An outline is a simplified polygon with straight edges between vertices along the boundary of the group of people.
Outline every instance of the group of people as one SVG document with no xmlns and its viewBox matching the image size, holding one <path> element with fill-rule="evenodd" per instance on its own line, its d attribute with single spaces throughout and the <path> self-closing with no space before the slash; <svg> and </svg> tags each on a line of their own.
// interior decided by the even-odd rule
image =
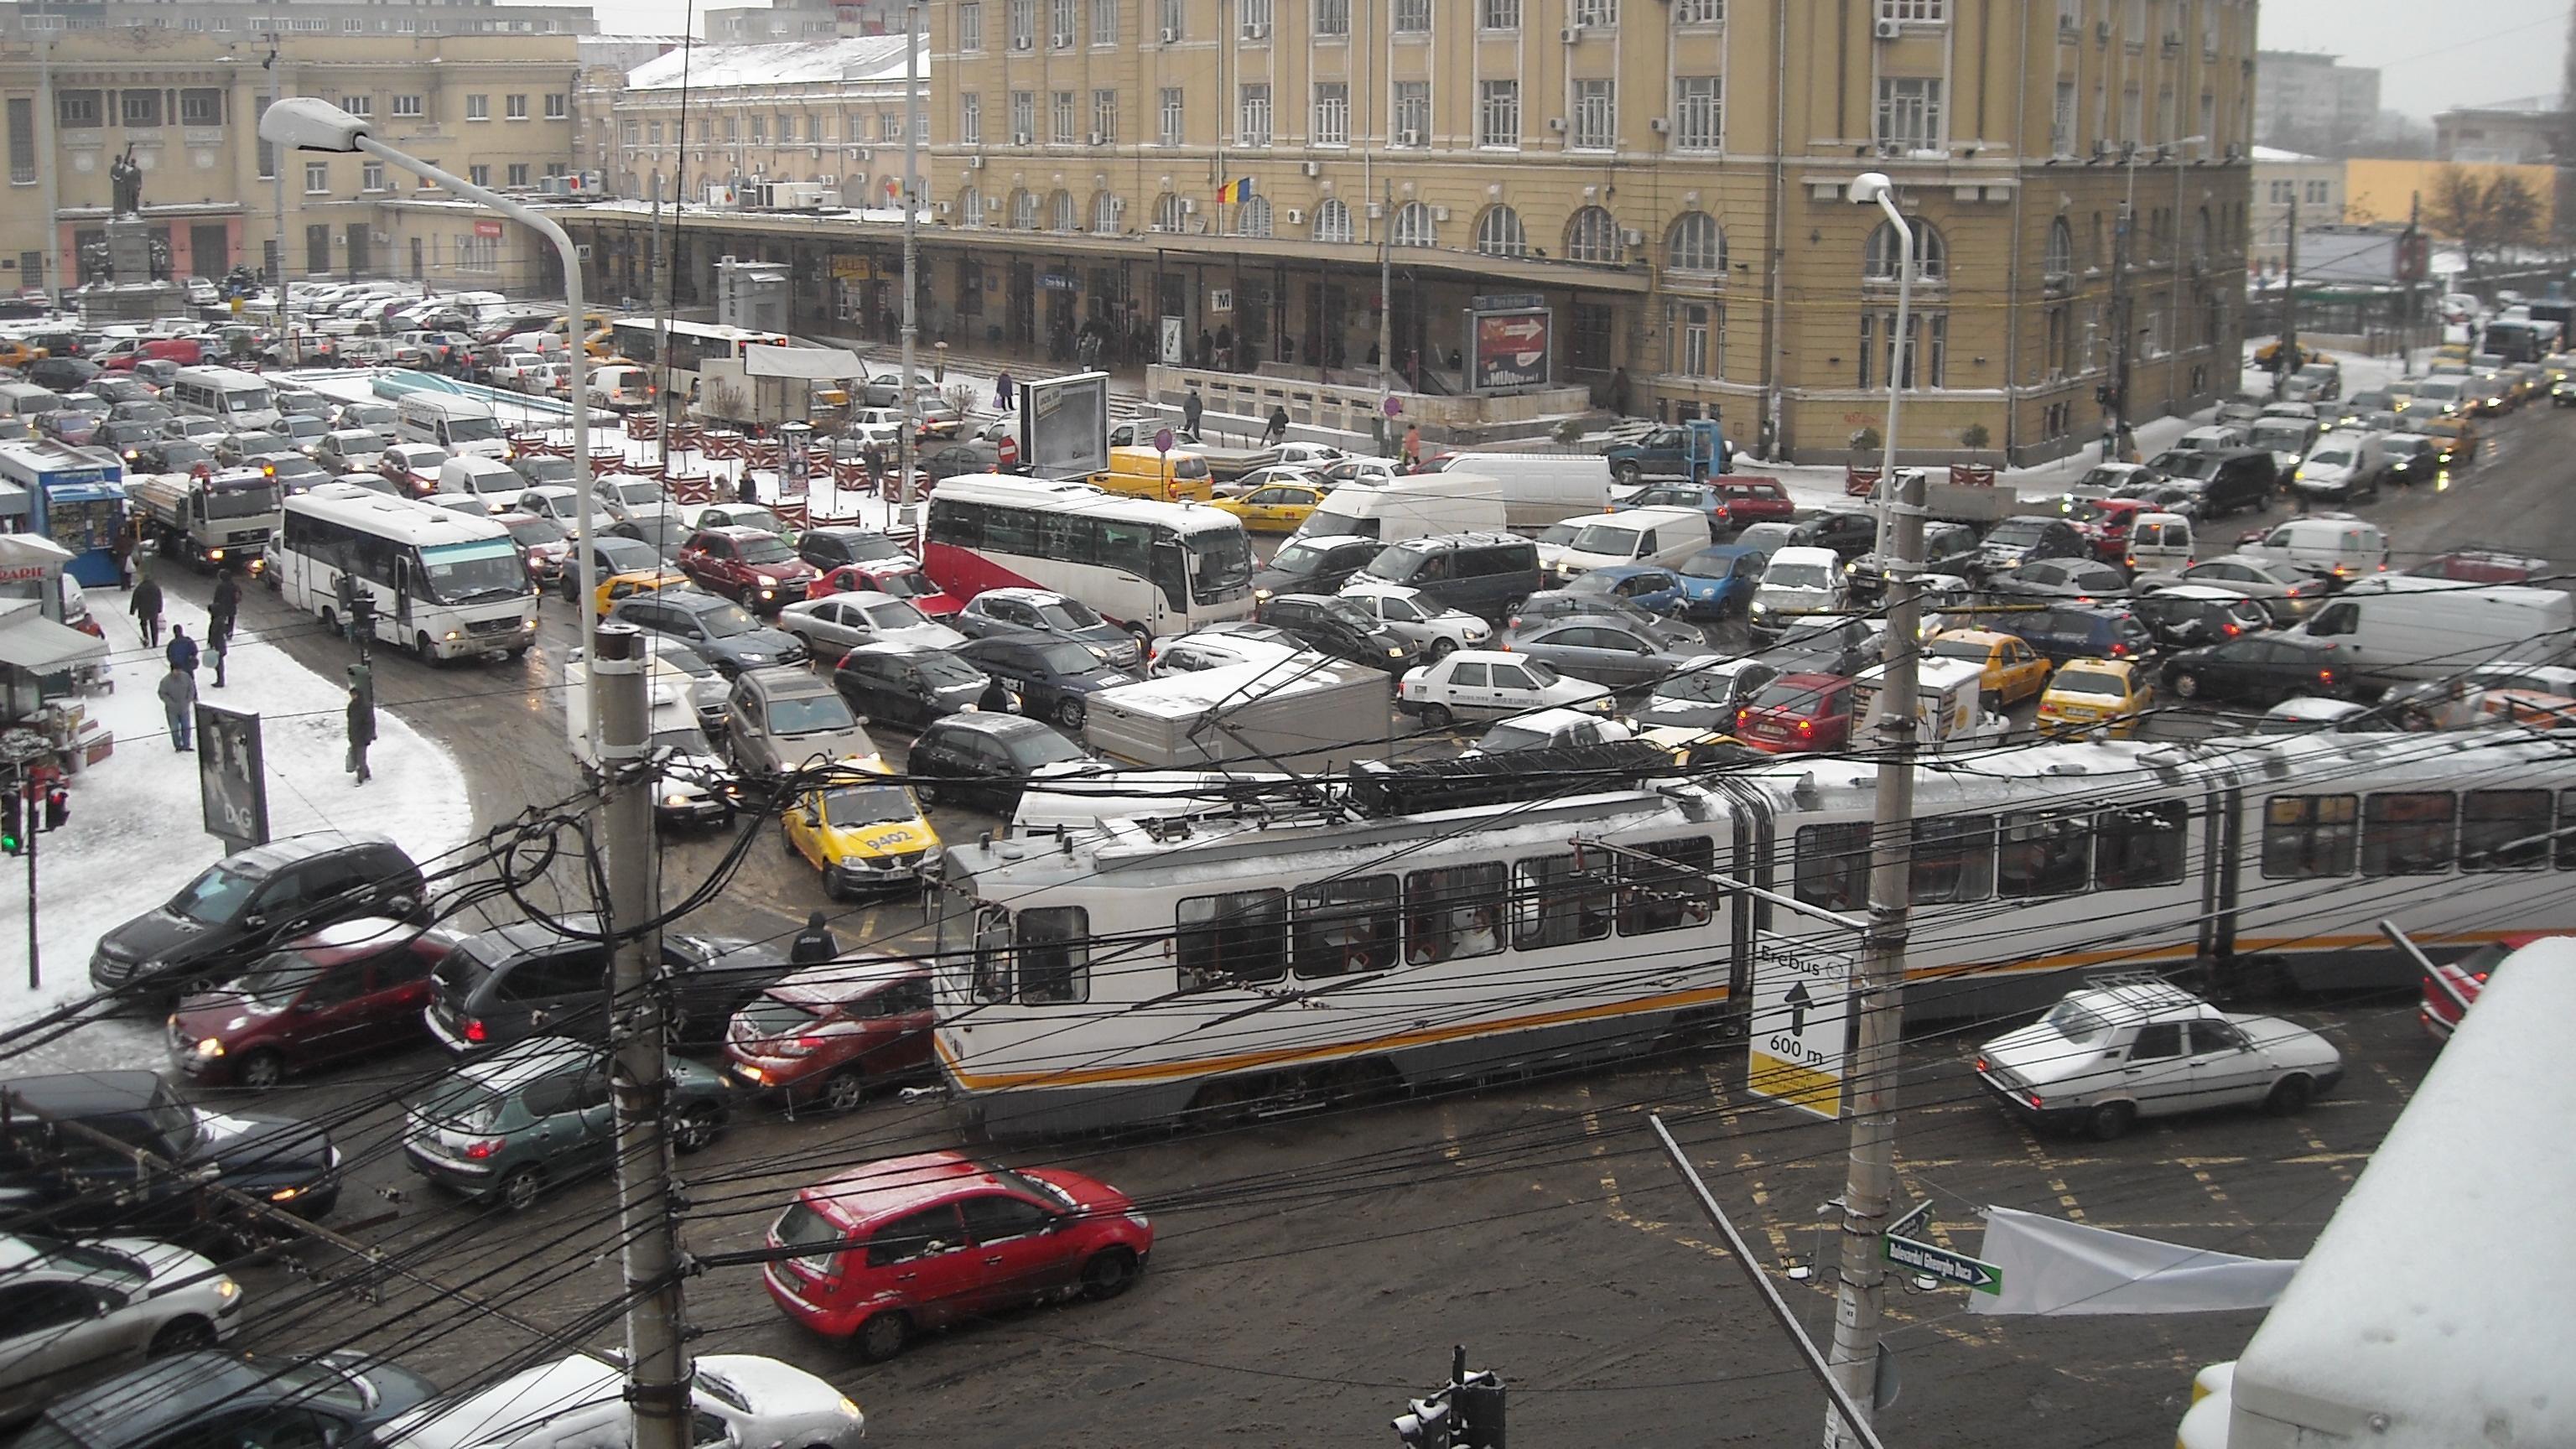
<svg viewBox="0 0 2576 1449">
<path fill-rule="evenodd" d="M 184 624 L 170 623 L 166 644 L 162 638 L 165 595 L 147 569 L 132 581 L 130 607 L 144 646 L 162 648 L 167 668 L 157 688 L 174 752 L 193 752 L 194 709 L 198 699 L 197 673 L 202 663 L 212 660 L 212 687 L 225 688 L 229 644 L 237 624 L 242 593 L 237 571 L 229 566 L 220 573 L 210 600 L 203 644 L 186 634 Z M 377 735 L 371 673 L 364 663 L 351 663 L 347 669 L 346 721 L 348 746 L 345 768 L 362 785 L 373 777 L 366 754 Z"/>
</svg>

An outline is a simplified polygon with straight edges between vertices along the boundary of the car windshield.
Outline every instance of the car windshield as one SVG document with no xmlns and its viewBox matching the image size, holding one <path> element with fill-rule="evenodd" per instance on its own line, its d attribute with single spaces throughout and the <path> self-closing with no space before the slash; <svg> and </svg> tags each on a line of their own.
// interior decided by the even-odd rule
<svg viewBox="0 0 2576 1449">
<path fill-rule="evenodd" d="M 376 452 L 381 452 L 385 442 L 379 435 L 367 430 L 346 430 L 337 436 L 335 446 L 342 455 Z"/>
<path fill-rule="evenodd" d="M 423 546 L 419 551 L 428 590 L 434 601 L 452 606 L 526 595 L 530 587 L 524 562 L 515 542 L 507 538 Z"/>
<path fill-rule="evenodd" d="M 470 441 L 499 440 L 503 436 L 497 422 L 492 417 L 452 416 L 446 419 L 444 431 L 448 440 L 461 442 Z"/>
<path fill-rule="evenodd" d="M 1036 611 L 1045 624 L 1054 629 L 1067 631 L 1089 629 L 1102 624 L 1101 616 L 1080 601 L 1067 598 L 1060 598 L 1049 602 L 1035 605 Z"/>
<path fill-rule="evenodd" d="M 883 630 L 909 629 L 929 624 L 929 619 L 909 603 L 894 602 L 870 606 L 862 610 L 872 628 Z"/>
<path fill-rule="evenodd" d="M 1972 661 L 1982 664 L 1988 661 L 1992 652 L 1989 645 L 1980 641 L 1951 638 L 1936 638 L 1927 642 L 1924 652 L 1931 657 Z"/>
<path fill-rule="evenodd" d="M 2205 480 L 2214 475 L 2220 460 L 2213 455 L 2194 454 L 2177 457 L 2167 454 L 2158 465 L 2167 473 Z M 2285 443 L 2294 448 L 2304 441 L 2304 430 L 2296 428 L 2269 432 L 2259 427 L 2253 432 L 2257 444 Z"/>
<path fill-rule="evenodd" d="M 1822 565 L 1795 563 L 1783 564 L 1774 560 L 1766 570 L 1761 581 L 1764 588 L 1797 589 L 1823 591 L 1830 587 L 1830 575 Z"/>
<path fill-rule="evenodd" d="M 1607 523 L 1587 525 L 1575 532 L 1568 545 L 1573 551 L 1625 558 L 1634 556 L 1641 534 L 1633 527 Z"/>
<path fill-rule="evenodd" d="M 1034 646 L 1043 666 L 1052 673 L 1060 675 L 1080 675 L 1102 667 L 1101 660 L 1087 646 L 1070 642 L 1054 642 Z"/>
<path fill-rule="evenodd" d="M 638 505 L 657 503 L 663 501 L 660 486 L 646 480 L 635 479 L 615 482 L 611 486 L 616 497 L 627 505 Z"/>
<path fill-rule="evenodd" d="M 778 563 L 793 560 L 796 556 L 783 540 L 771 533 L 753 537 L 744 537 L 737 540 L 738 555 L 744 563 L 755 565 Z"/>
<path fill-rule="evenodd" d="M 2076 668 L 2059 671 L 2052 683 L 2052 691 L 2120 698 L 2127 695 L 2126 681 L 2118 674 L 2106 671 Z"/>
<path fill-rule="evenodd" d="M 448 1077 L 435 1084 L 414 1102 L 414 1111 L 431 1124 L 466 1133 L 486 1132 L 496 1124 L 507 1104 L 507 1098 L 473 1077 L 459 1073 Z"/>
<path fill-rule="evenodd" d="M 899 560 L 910 557 L 902 548 L 884 535 L 875 533 L 859 533 L 840 537 L 839 541 L 843 544 L 851 561 Z"/>
<path fill-rule="evenodd" d="M 1293 542 L 1279 549 L 1271 563 L 1271 569 L 1288 573 L 1312 573 L 1321 571 L 1329 561 L 1329 550 L 1309 543 Z M 1368 571 L 1375 574 L 1377 566 L 1373 563 Z"/>
<path fill-rule="evenodd" d="M 917 818 L 917 813 L 903 787 L 892 785 L 836 787 L 823 792 L 823 815 L 827 824 L 836 828 L 851 828 L 880 824 L 909 822 Z"/>
<path fill-rule="evenodd" d="M 1517 661 L 1520 667 L 1525 670 L 1535 685 L 1543 688 L 1557 684 L 1563 677 L 1547 663 L 1534 658 L 1524 657 Z"/>
<path fill-rule="evenodd" d="M 575 479 L 572 460 L 564 458 L 523 457 L 514 461 L 514 468 L 533 485 L 571 485 Z"/>
<path fill-rule="evenodd" d="M 927 597 L 939 593 L 938 587 L 917 569 L 907 569 L 885 574 L 868 576 L 877 591 L 899 599 Z"/>
<path fill-rule="evenodd" d="M 2341 467 L 2348 467 L 2354 462 L 2354 456 L 2350 451 L 2342 449 L 2320 449 L 2307 460 L 2314 465 Z"/>
<path fill-rule="evenodd" d="M 261 883 L 261 878 L 235 873 L 219 865 L 208 868 L 171 900 L 168 907 L 173 913 L 204 924 L 221 925 L 233 920 Z"/>
<path fill-rule="evenodd" d="M 1330 536 L 1355 536 L 1375 539 L 1381 536 L 1381 522 L 1375 517 L 1362 518 L 1318 508 L 1299 531 L 1319 537 Z M 1283 562 L 1275 566 L 1287 567 Z"/>
<path fill-rule="evenodd" d="M 1785 710 L 1793 712 L 1805 712 L 1813 710 L 1819 701 L 1819 689 L 1813 682 L 1797 681 L 1784 677 L 1766 686 L 1753 700 L 1755 707 Z"/>
<path fill-rule="evenodd" d="M 1363 633 L 1368 633 L 1379 627 L 1379 619 L 1374 613 L 1347 599 L 1334 597 L 1323 601 L 1321 611 L 1327 616 Z"/>
<path fill-rule="evenodd" d="M 1559 523 L 1546 526 L 1537 536 L 1537 543 L 1565 546 L 1571 546 L 1581 531 L 1581 525 L 1570 523 Z"/>
<path fill-rule="evenodd" d="M 2042 526 L 2036 522 L 2008 521 L 1998 526 L 1989 536 L 1987 542 L 1992 545 L 2012 547 L 2028 547 L 2037 543 L 2042 533 Z M 1778 570 L 1776 563 L 1771 572 L 1776 574 Z"/>
<path fill-rule="evenodd" d="M 2095 521 L 2105 516 L 2105 511 L 2095 499 L 2077 497 L 2066 500 L 2061 506 L 2061 512 L 2069 521 L 2078 523 Z"/>
<path fill-rule="evenodd" d="M 652 571 L 660 565 L 660 557 L 650 545 L 637 540 L 618 538 L 598 538 L 593 545 L 601 560 L 601 574 L 603 578 L 618 573 Z"/>
<path fill-rule="evenodd" d="M 671 665 L 696 678 L 706 678 L 716 673 L 711 664 L 693 650 L 675 643 L 663 642 L 654 646 L 653 653 L 656 658 Z"/>
<path fill-rule="evenodd" d="M 845 1245 L 845 1232 L 800 1201 L 790 1205 L 773 1226 L 772 1232 L 783 1247 L 811 1250 L 807 1254 L 793 1260 L 818 1273 L 825 1271 L 831 1257 Z M 811 1021 L 811 1015 L 799 1009 L 796 1021 L 779 1025 L 781 1031 L 801 1027 Z"/>
<path fill-rule="evenodd" d="M 737 509 L 729 510 L 727 521 L 735 525 L 753 528 L 774 535 L 782 535 L 785 531 L 783 523 L 766 508 Z"/>
<path fill-rule="evenodd" d="M 528 515 L 508 521 L 505 525 L 515 542 L 522 548 L 563 541 L 568 535 L 564 529 L 552 519 L 534 515 Z"/>
<path fill-rule="evenodd" d="M 223 394 L 221 410 L 227 413 L 244 413 L 266 410 L 272 406 L 272 395 L 264 389 L 240 389 Z"/>
<path fill-rule="evenodd" d="M 280 1010 L 289 1004 L 323 973 L 320 967 L 291 952 L 279 952 L 271 955 L 235 982 L 233 989 L 245 998 L 269 1010 Z"/>
<path fill-rule="evenodd" d="M 738 605 L 725 603 L 696 611 L 696 617 L 708 636 L 714 638 L 732 638 L 751 634 L 762 627 L 754 617 Z"/>
<path fill-rule="evenodd" d="M 2046 1014 L 2042 1022 L 2070 1042 L 2092 1045 L 2106 1041 L 2112 1029 L 2111 1021 L 2070 997 L 2061 1001 Z"/>
<path fill-rule="evenodd" d="M 1029 768 L 1058 762 L 1088 759 L 1084 751 L 1065 736 L 1052 729 L 1041 727 L 1012 737 L 1004 743 L 1017 764 Z"/>
<path fill-rule="evenodd" d="M 205 497 L 205 510 L 208 518 L 232 518 L 247 517 L 275 511 L 280 507 L 280 490 L 274 482 L 262 479 L 253 485 L 208 488 Z"/>
<path fill-rule="evenodd" d="M 847 704 L 836 694 L 818 694 L 773 700 L 768 704 L 766 715 L 769 729 L 774 734 L 789 736 L 854 729 L 856 722 Z"/>
<path fill-rule="evenodd" d="M 1548 747 L 1555 739 L 1549 731 L 1518 724 L 1495 725 L 1479 742 L 1479 748 L 1489 753 L 1496 753 Z"/>
<path fill-rule="evenodd" d="M 1655 686 L 1654 694 L 1661 699 L 1710 704 L 1724 704 L 1732 701 L 1736 694 L 1739 676 L 1733 673 L 1710 669 L 1684 671 Z"/>
<path fill-rule="evenodd" d="M 284 419 L 284 430 L 288 435 L 298 438 L 318 437 L 330 430 L 328 423 L 319 417 L 296 416 Z"/>
<path fill-rule="evenodd" d="M 1190 557 L 1193 598 L 1201 602 L 1213 602 L 1217 596 L 1242 588 L 1250 580 L 1253 564 L 1247 537 L 1239 531 L 1205 530 L 1184 535 L 1182 541 Z M 1375 535 L 1375 520 L 1371 520 L 1366 532 Z"/>
</svg>

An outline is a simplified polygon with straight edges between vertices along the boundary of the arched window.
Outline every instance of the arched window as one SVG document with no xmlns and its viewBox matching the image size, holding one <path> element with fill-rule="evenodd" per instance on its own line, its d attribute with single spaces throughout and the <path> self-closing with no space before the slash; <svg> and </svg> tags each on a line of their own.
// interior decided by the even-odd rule
<svg viewBox="0 0 2576 1449">
<path fill-rule="evenodd" d="M 1521 257 L 1527 255 L 1528 245 L 1525 229 L 1515 210 L 1508 206 L 1498 204 L 1488 208 L 1479 219 L 1476 237 L 1476 250 L 1482 254 L 1501 257 Z"/>
<path fill-rule="evenodd" d="M 1938 283 L 1946 277 L 1946 246 L 1939 234 L 1930 224 L 1919 220 L 1912 223 L 1914 238 L 1915 280 L 1920 283 Z M 1882 222 L 1870 235 L 1865 251 L 1864 280 L 1892 282 L 1897 279 L 1897 263 L 1900 246 L 1893 223 Z"/>
<path fill-rule="evenodd" d="M 1575 213 L 1567 228 L 1564 254 L 1567 259 L 1579 262 L 1616 263 L 1624 261 L 1616 219 L 1606 210 L 1597 206 L 1588 206 Z"/>
<path fill-rule="evenodd" d="M 956 221 L 958 225 L 969 227 L 981 227 L 985 219 L 984 204 L 978 187 L 968 186 L 961 190 L 956 203 Z"/>
<path fill-rule="evenodd" d="M 1049 222 L 1051 229 L 1060 232 L 1074 232 L 1080 230 L 1078 206 L 1068 190 L 1058 189 L 1049 198 Z"/>
<path fill-rule="evenodd" d="M 1152 229 L 1158 232 L 1177 233 L 1183 230 L 1186 213 L 1182 199 L 1177 193 L 1164 193 L 1156 199 Z"/>
<path fill-rule="evenodd" d="M 2051 277 L 2070 276 L 2074 269 L 2074 241 L 2072 228 L 2066 218 L 2058 217 L 2052 221 L 2044 259 L 2044 272 Z"/>
<path fill-rule="evenodd" d="M 1316 208 L 1314 224 L 1314 241 L 1349 243 L 1353 236 L 1351 215 L 1347 204 L 1338 198 L 1326 198 Z"/>
<path fill-rule="evenodd" d="M 1118 234 L 1123 213 L 1123 201 L 1107 191 L 1096 194 L 1091 206 L 1091 229 L 1095 234 L 1107 236 Z"/>
<path fill-rule="evenodd" d="M 1675 220 L 1668 232 L 1666 266 L 1671 271 L 1722 274 L 1727 266 L 1722 232 L 1714 218 L 1705 212 L 1692 211 L 1684 213 Z"/>
<path fill-rule="evenodd" d="M 2205 260 L 2212 255 L 2214 243 L 2214 229 L 2212 215 L 2208 207 L 2201 207 L 2197 216 L 2197 240 L 2195 257 Z"/>
<path fill-rule="evenodd" d="M 1236 234 L 1245 237 L 1267 238 L 1273 234 L 1273 215 L 1272 204 L 1267 198 L 1256 195 L 1242 202 L 1236 210 Z"/>
<path fill-rule="evenodd" d="M 1013 229 L 1034 230 L 1038 224 L 1038 200 L 1035 194 L 1023 188 L 1015 188 L 1009 199 L 1009 224 Z"/>
<path fill-rule="evenodd" d="M 1436 226 L 1429 207 L 1418 201 L 1404 204 L 1395 214 L 1391 236 L 1392 246 L 1429 248 L 1437 245 Z"/>
</svg>

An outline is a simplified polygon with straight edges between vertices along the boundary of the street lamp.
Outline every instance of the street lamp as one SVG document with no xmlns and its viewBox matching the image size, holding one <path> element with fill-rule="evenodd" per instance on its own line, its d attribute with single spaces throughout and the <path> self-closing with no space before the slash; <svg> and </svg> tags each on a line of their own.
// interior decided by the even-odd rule
<svg viewBox="0 0 2576 1449">
<path fill-rule="evenodd" d="M 568 234 L 553 220 L 516 201 L 469 182 L 373 138 L 371 123 L 316 97 L 286 97 L 271 104 L 259 120 L 259 138 L 284 149 L 335 154 L 364 153 L 500 213 L 537 231 L 554 245 L 561 260 L 570 321 L 569 382 L 579 506 L 576 535 L 579 552 L 583 659 L 596 659 L 596 616 L 591 604 L 598 583 L 596 558 L 592 547 L 595 486 L 590 460 L 586 349 L 578 341 L 585 309 L 579 256 Z M 590 729 L 595 756 L 601 744 L 602 713 L 597 695 L 598 671 L 591 670 Z"/>
<path fill-rule="evenodd" d="M 1860 174 L 1849 183 L 1847 194 L 1853 205 L 1877 205 L 1897 235 L 1897 309 L 1892 335 L 1892 350 L 1888 373 L 1888 400 L 1884 432 L 1882 476 L 1878 493 L 1883 502 L 1893 498 L 1902 385 L 1906 367 L 1910 320 L 1910 287 L 1914 266 L 1914 233 L 1896 205 L 1894 184 L 1885 173 L 1869 172 Z"/>
</svg>

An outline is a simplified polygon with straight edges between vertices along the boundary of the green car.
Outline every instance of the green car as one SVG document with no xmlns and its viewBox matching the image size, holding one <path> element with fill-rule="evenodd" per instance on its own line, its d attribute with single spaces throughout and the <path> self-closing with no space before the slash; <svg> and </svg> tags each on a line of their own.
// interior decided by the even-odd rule
<svg viewBox="0 0 2576 1449">
<path fill-rule="evenodd" d="M 505 1203 L 514 1210 L 528 1208 L 550 1186 L 589 1173 L 607 1171 L 614 1161 L 614 1123 L 609 1080 L 610 1056 L 604 1048 L 557 1036 L 525 1040 L 456 1068 L 407 1104 L 403 1149 L 414 1170 L 477 1201 Z M 669 1061 L 670 1138 L 676 1151 L 687 1153 L 706 1147 L 720 1133 L 726 1120 L 728 1088 L 719 1072 L 676 1056 Z"/>
</svg>

